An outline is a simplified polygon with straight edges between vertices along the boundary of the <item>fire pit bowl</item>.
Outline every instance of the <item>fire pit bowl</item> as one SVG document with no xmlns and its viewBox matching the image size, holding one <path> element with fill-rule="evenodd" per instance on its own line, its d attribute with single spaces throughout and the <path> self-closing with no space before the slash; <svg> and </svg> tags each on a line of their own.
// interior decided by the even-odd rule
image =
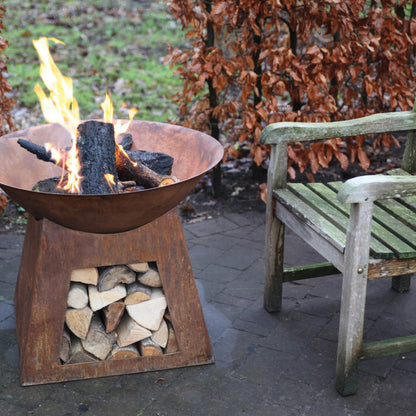
<svg viewBox="0 0 416 416">
<path fill-rule="evenodd" d="M 118 233 L 134 229 L 150 222 L 172 209 L 187 196 L 204 174 L 216 165 L 223 157 L 223 149 L 219 142 L 206 134 L 190 129 L 163 123 L 140 121 L 133 121 L 127 132 L 133 135 L 133 149 L 169 153 L 174 159 L 172 174 L 181 181 L 167 186 L 128 193 L 95 195 L 59 194 L 32 191 L 32 187 L 40 180 L 61 175 L 61 168 L 38 159 L 17 144 L 17 139 L 22 138 L 43 145 L 48 142 L 63 148 L 71 145 L 70 135 L 63 127 L 57 124 L 43 125 L 16 132 L 0 137 L 0 185 L 9 196 L 37 219 L 47 218 L 55 223 L 74 230 L 95 233 Z"/>
</svg>

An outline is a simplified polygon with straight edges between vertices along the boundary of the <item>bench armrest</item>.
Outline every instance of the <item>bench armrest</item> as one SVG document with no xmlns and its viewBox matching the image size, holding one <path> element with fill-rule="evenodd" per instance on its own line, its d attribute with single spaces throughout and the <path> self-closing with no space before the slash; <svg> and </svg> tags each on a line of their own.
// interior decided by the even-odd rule
<svg viewBox="0 0 416 416">
<path fill-rule="evenodd" d="M 270 124 L 263 130 L 259 139 L 260 143 L 266 145 L 272 144 L 275 145 L 286 143 L 301 141 L 310 141 L 370 134 L 404 131 L 416 129 L 416 111 L 407 111 L 405 112 L 399 112 L 381 113 L 351 120 L 332 122 L 319 122 L 315 123 L 309 122 L 281 122 Z"/>
<path fill-rule="evenodd" d="M 394 176 L 372 175 L 367 175 L 351 179 L 345 182 L 340 188 L 337 196 L 339 201 L 345 203 L 358 203 L 369 202 L 381 199 L 405 197 L 405 196 L 416 195 L 416 176 Z"/>
</svg>

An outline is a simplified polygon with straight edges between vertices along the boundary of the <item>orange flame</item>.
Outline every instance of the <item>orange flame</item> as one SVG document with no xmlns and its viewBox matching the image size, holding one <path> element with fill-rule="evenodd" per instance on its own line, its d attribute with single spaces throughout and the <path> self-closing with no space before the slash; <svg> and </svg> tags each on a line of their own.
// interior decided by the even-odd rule
<svg viewBox="0 0 416 416">
<path fill-rule="evenodd" d="M 78 103 L 73 95 L 73 83 L 71 78 L 63 76 L 53 59 L 50 53 L 48 40 L 51 40 L 59 44 L 65 44 L 55 38 L 49 38 L 43 37 L 36 41 L 32 41 L 41 61 L 40 72 L 41 78 L 49 92 L 49 98 L 45 93 L 39 84 L 35 84 L 34 90 L 37 95 L 41 105 L 42 111 L 46 120 L 51 123 L 59 123 L 71 133 L 72 147 L 68 154 L 65 167 L 68 172 L 68 180 L 63 189 L 68 190 L 72 193 L 80 193 L 80 182 L 82 178 L 79 173 L 81 168 L 78 158 L 78 152 L 76 146 L 76 129 L 80 120 Z"/>
<path fill-rule="evenodd" d="M 80 174 L 81 166 L 78 156 L 78 150 L 76 144 L 76 139 L 77 127 L 80 121 L 79 108 L 78 104 L 73 95 L 73 82 L 71 78 L 63 76 L 53 59 L 50 53 L 49 46 L 49 40 L 59 44 L 65 44 L 56 38 L 41 37 L 40 39 L 32 41 L 41 61 L 40 74 L 42 80 L 49 92 L 49 98 L 38 83 L 35 85 L 34 90 L 37 95 L 41 105 L 42 111 L 46 120 L 51 123 L 59 123 L 71 134 L 72 146 L 69 152 L 64 155 L 50 144 L 46 144 L 45 147 L 51 154 L 57 165 L 61 165 L 68 171 L 68 179 L 66 185 L 63 184 L 64 172 L 62 174 L 60 186 L 72 193 L 80 193 L 80 185 L 82 178 Z M 103 122 L 114 123 L 114 108 L 110 96 L 106 93 L 105 99 L 101 106 L 104 112 Z M 114 126 L 115 138 L 120 134 L 126 132 L 129 126 L 131 121 L 138 112 L 136 108 L 129 109 L 129 122 L 123 122 L 118 119 Z M 115 186 L 114 177 L 110 174 L 105 174 L 106 179 L 110 185 Z M 116 143 L 118 147 L 125 155 L 130 160 L 122 147 Z M 135 165 L 137 164 L 131 161 Z"/>
<path fill-rule="evenodd" d="M 106 180 L 113 192 L 117 191 L 116 190 L 116 184 L 114 179 L 114 175 L 107 173 L 103 175 L 104 176 Z"/>
</svg>

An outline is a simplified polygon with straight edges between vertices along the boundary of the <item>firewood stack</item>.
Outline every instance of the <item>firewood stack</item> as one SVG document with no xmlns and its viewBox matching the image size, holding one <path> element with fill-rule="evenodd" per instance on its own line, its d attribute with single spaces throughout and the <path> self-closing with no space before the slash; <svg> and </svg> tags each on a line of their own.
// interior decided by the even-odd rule
<svg viewBox="0 0 416 416">
<path fill-rule="evenodd" d="M 160 355 L 178 351 L 175 333 L 171 322 L 161 281 L 156 264 L 146 262 L 124 265 L 73 270 L 68 297 L 68 306 L 65 317 L 65 326 L 62 337 L 59 357 L 63 364 L 68 364 L 103 360 L 132 358 L 141 356 Z"/>
</svg>

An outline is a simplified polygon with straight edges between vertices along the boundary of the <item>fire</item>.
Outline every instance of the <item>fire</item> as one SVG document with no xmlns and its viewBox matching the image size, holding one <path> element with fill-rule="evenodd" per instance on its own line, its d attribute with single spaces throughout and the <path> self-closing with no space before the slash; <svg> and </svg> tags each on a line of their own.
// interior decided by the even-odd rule
<svg viewBox="0 0 416 416">
<path fill-rule="evenodd" d="M 104 174 L 104 176 L 111 189 L 114 191 L 116 187 L 116 184 L 114 179 L 114 175 L 107 173 L 108 174 Z"/>
<path fill-rule="evenodd" d="M 69 77 L 63 76 L 53 59 L 50 53 L 49 46 L 49 40 L 59 44 L 65 44 L 56 38 L 49 38 L 43 37 L 37 40 L 33 40 L 33 44 L 39 56 L 41 62 L 40 71 L 40 76 L 47 89 L 49 90 L 49 98 L 39 84 L 35 85 L 34 90 L 39 100 L 43 114 L 47 122 L 52 123 L 59 123 L 71 134 L 72 146 L 69 152 L 65 156 L 58 150 L 48 143 L 46 149 L 50 151 L 57 165 L 62 165 L 68 173 L 68 179 L 66 184 L 63 184 L 64 172 L 62 175 L 60 186 L 72 193 L 80 193 L 80 184 L 83 177 L 80 175 L 81 167 L 78 156 L 78 150 L 76 144 L 77 127 L 80 121 L 79 106 L 73 94 L 73 80 Z M 106 93 L 104 102 L 100 105 L 104 112 L 103 121 L 107 123 L 114 123 L 114 107 L 112 102 L 110 96 Z M 138 111 L 135 107 L 129 110 L 129 116 L 130 122 L 123 123 L 118 119 L 114 126 L 115 138 L 121 133 L 126 132 L 132 119 Z M 114 177 L 107 173 L 106 178 L 109 184 L 115 185 Z M 119 149 L 128 157 L 123 148 L 116 143 Z"/>
</svg>

